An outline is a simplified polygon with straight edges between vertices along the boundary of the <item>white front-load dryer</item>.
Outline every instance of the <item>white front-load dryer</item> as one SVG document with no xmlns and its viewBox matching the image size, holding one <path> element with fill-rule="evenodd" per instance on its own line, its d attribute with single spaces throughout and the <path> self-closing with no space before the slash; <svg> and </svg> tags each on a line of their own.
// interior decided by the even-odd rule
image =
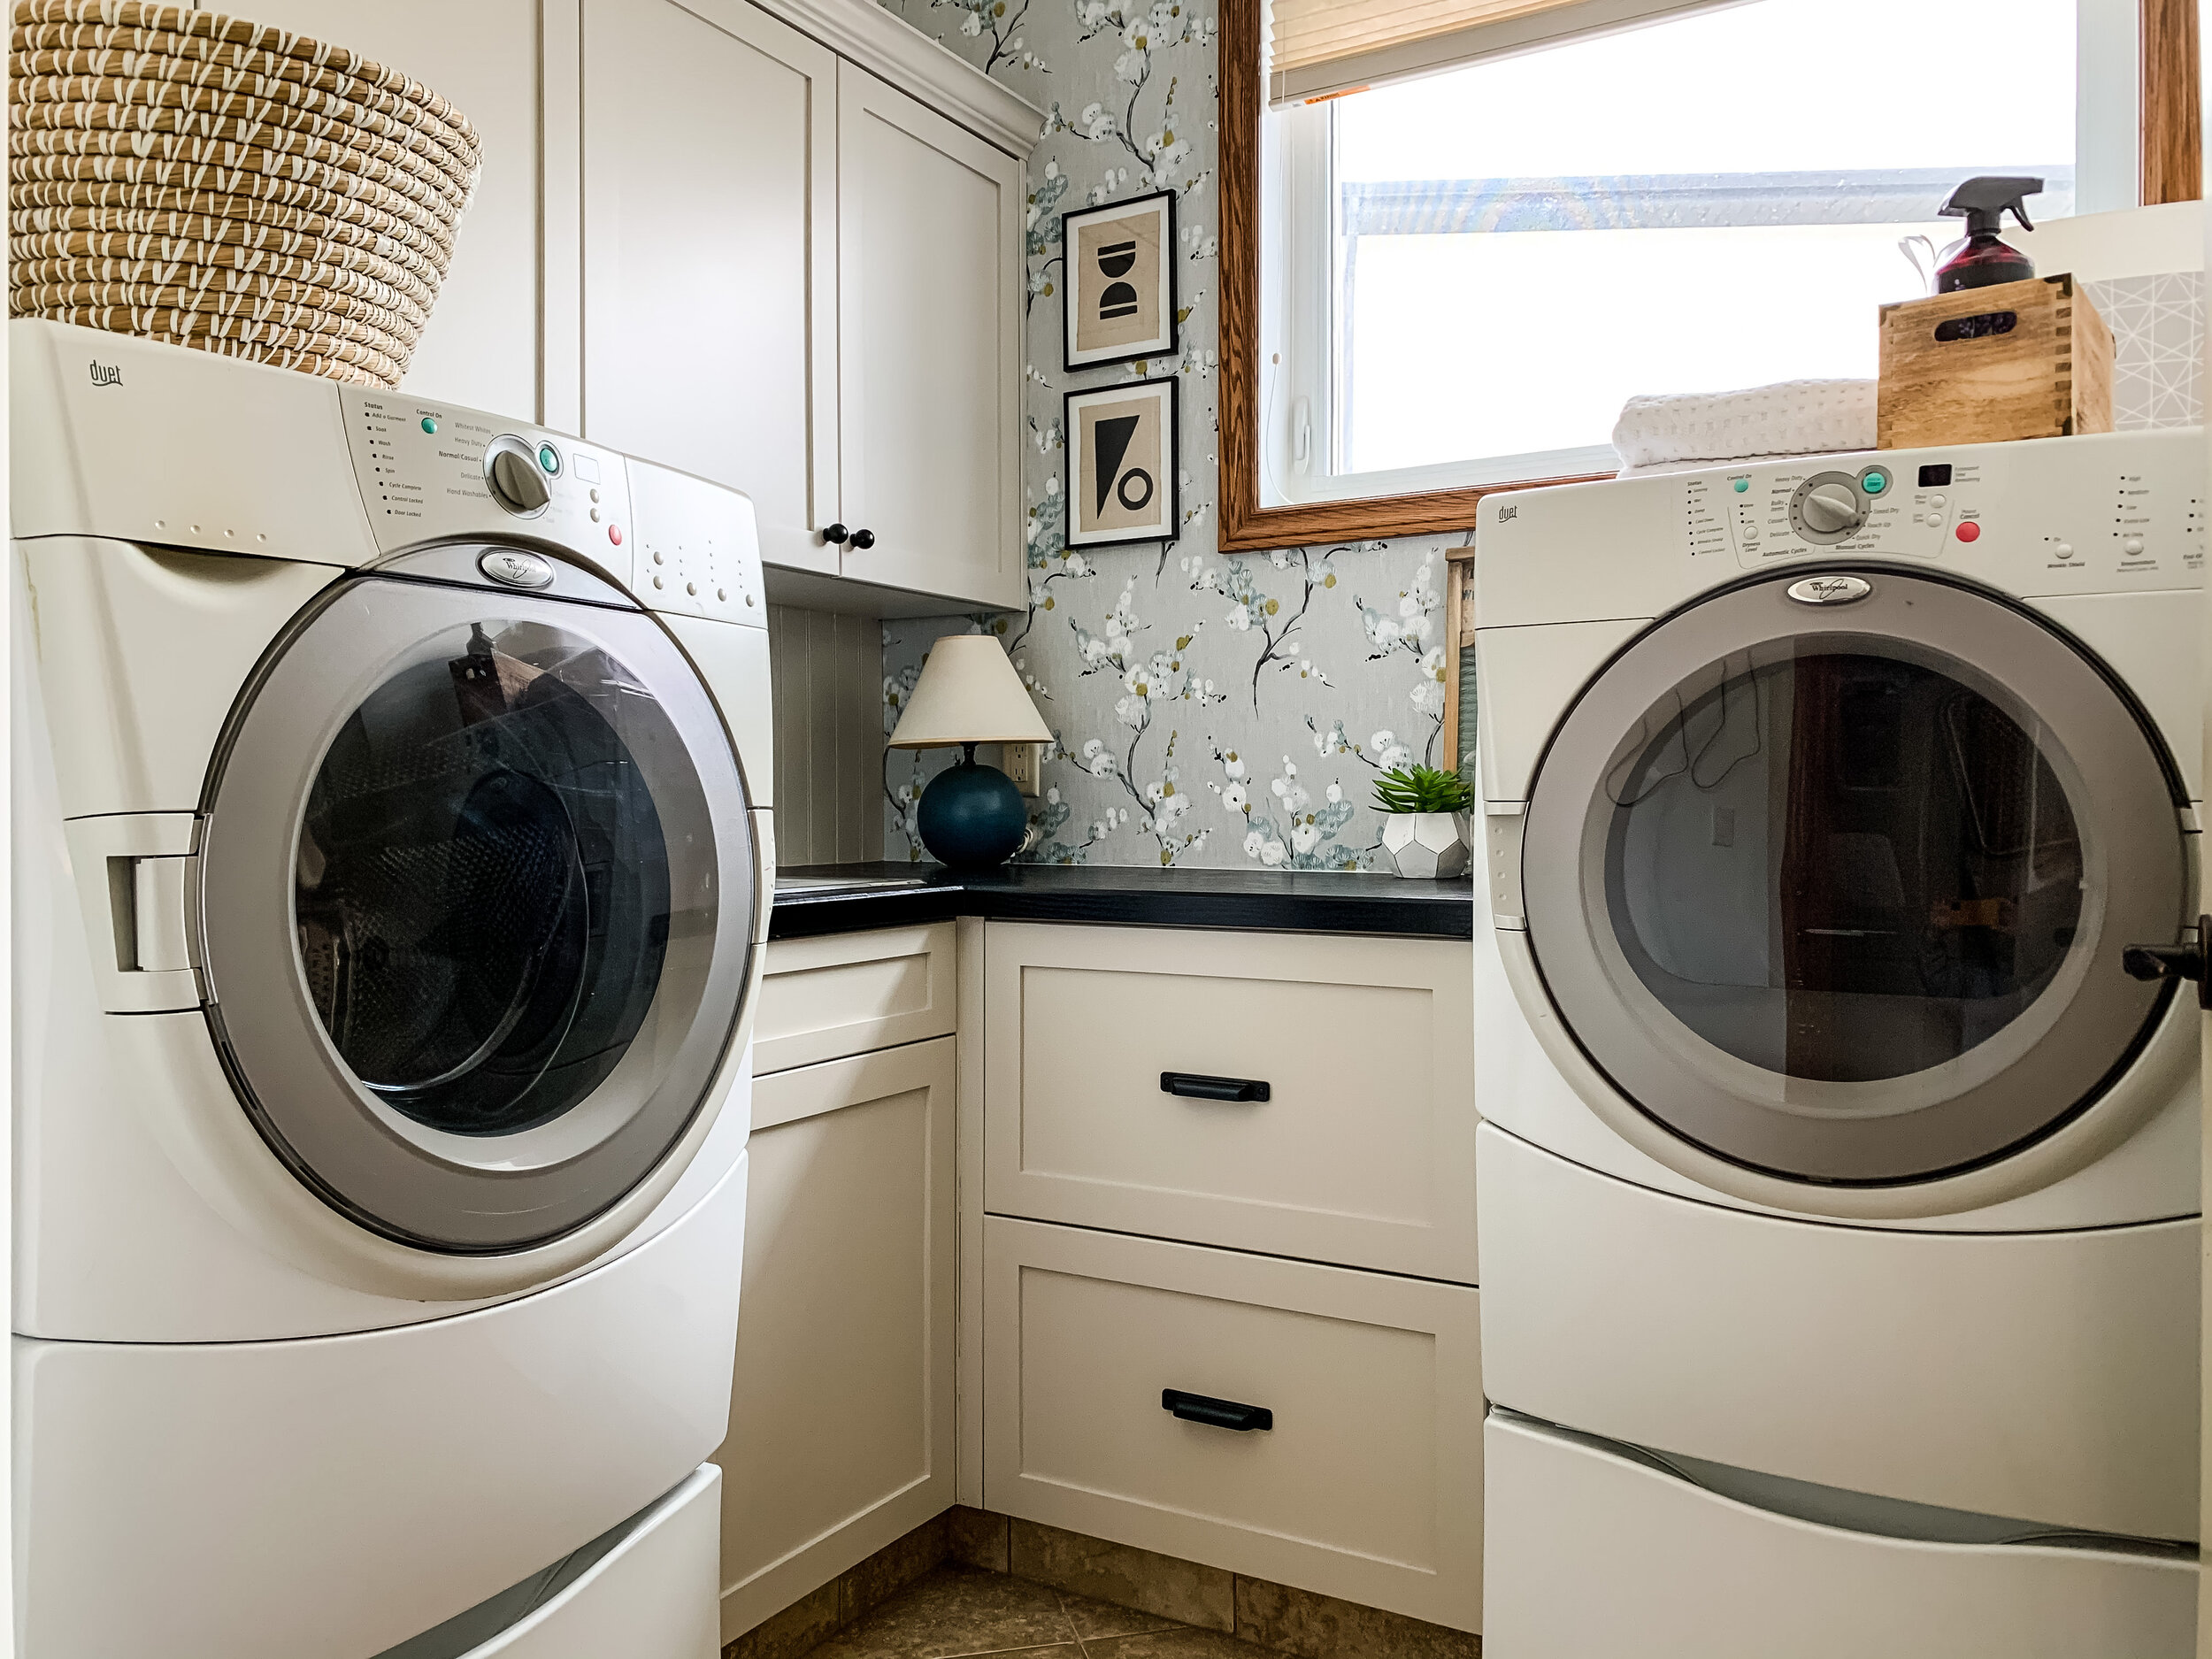
<svg viewBox="0 0 2212 1659">
<path fill-rule="evenodd" d="M 2197 1404 L 2197 999 L 2126 971 L 2128 947 L 2179 945 L 2197 918 L 2203 434 L 2187 430 L 1771 463 L 1518 494 L 1486 503 L 1473 578 L 1489 911 L 1479 980 L 1479 1209 L 1493 1502 L 1486 1639 L 1501 1657 L 1609 1651 L 1633 1627 L 1646 1654 L 2185 1652 L 2193 1614 Z M 1645 1543 L 1655 1525 L 1693 1556 L 1766 1563 L 1759 1596 L 1688 1595 Z M 2035 1550 L 2066 1549 L 2062 1606 L 2018 1594 Z"/>
<path fill-rule="evenodd" d="M 520 1584 L 572 1563 L 565 1602 L 619 1621 L 618 1586 L 662 1583 L 712 1527 L 711 1453 L 726 1425 L 743 1231 L 751 1004 L 772 887 L 766 630 L 750 507 L 741 495 L 520 422 L 88 330 L 12 323 L 18 1206 L 15 1210 L 16 1616 L 25 1659 L 172 1653 L 197 1659 L 365 1659 L 437 1626 L 472 1631 Z M 700 1605 L 651 1659 L 711 1652 L 714 1575 L 681 1569 Z M 567 1652 L 541 1609 L 530 1638 L 490 1651 Z"/>
</svg>

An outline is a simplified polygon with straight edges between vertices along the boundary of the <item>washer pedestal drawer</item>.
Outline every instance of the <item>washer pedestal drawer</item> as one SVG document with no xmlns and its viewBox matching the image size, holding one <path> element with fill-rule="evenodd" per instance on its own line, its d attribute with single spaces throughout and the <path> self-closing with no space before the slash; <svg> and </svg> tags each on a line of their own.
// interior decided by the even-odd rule
<svg viewBox="0 0 2212 1659">
<path fill-rule="evenodd" d="M 625 1523 L 611 1543 L 603 1539 L 453 1621 L 378 1655 L 378 1659 L 716 1659 L 719 1650 L 715 1607 L 720 1471 L 706 1463 L 644 1513 Z"/>
<path fill-rule="evenodd" d="M 2196 1564 L 2186 1559 L 2093 1548 L 1939 1542 L 1843 1529 L 1752 1507 L 1626 1456 L 1494 1413 L 1485 1430 L 1487 1524 L 1485 1659 L 2189 1659 L 2194 1652 Z"/>
<path fill-rule="evenodd" d="M 1478 1294 L 1471 1288 L 993 1217 L 985 1219 L 986 1502 L 989 1509 L 1465 1629 L 1479 1628 L 1481 1535 Z"/>
<path fill-rule="evenodd" d="M 663 1499 L 711 1454 L 726 1424 L 746 1215 L 748 1163 L 741 1156 L 710 1197 L 645 1244 L 580 1277 L 491 1308 L 388 1330 L 285 1341 L 154 1345 L 14 1339 L 17 1650 L 24 1659 L 365 1659 L 468 1611 Z M 710 1573 L 702 1603 L 712 1635 Z M 635 1659 L 663 1659 L 641 1644 Z"/>
</svg>

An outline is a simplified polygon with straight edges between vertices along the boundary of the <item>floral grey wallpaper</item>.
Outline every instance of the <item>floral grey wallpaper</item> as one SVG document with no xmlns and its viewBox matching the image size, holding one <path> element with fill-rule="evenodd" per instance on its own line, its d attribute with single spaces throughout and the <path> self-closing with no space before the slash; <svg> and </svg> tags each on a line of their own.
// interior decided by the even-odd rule
<svg viewBox="0 0 2212 1659">
<path fill-rule="evenodd" d="M 965 626 L 1001 634 L 1058 741 L 1047 761 L 1031 859 L 1313 869 L 1374 868 L 1381 833 L 1370 794 L 1374 772 L 1413 758 L 1438 764 L 1443 709 L 1445 548 L 1458 541 L 1364 541 L 1223 557 L 1214 540 L 1217 260 L 1216 18 L 1205 9 L 1169 0 L 883 0 L 887 5 L 1048 111 L 1029 167 L 1026 406 L 1029 606 L 1025 615 L 974 617 Z M 1179 358 L 1062 373 L 1059 247 L 1063 211 L 1163 188 L 1177 190 L 1182 352 Z M 1064 546 L 1063 394 L 1170 373 L 1180 378 L 1182 535 L 1173 545 L 1071 551 Z M 913 818 L 921 788 L 950 753 L 892 753 L 887 765 L 887 855 L 921 858 Z M 885 729 L 895 723 L 931 641 L 956 626 L 940 619 L 885 627 Z"/>
<path fill-rule="evenodd" d="M 1028 170 L 1026 459 L 1028 607 L 1025 614 L 970 618 L 966 628 L 1000 634 L 1058 740 L 1047 762 L 1030 859 L 1308 869 L 1374 869 L 1381 829 L 1370 795 L 1375 772 L 1412 759 L 1451 765 L 1439 751 L 1445 699 L 1445 549 L 1466 538 L 1349 542 L 1225 557 L 1215 546 L 1217 243 L 1216 19 L 1198 0 L 882 0 L 882 4 L 1048 111 Z M 1062 373 L 1059 247 L 1064 211 L 1164 188 L 1177 191 L 1182 347 L 1179 358 Z M 1172 373 L 1180 380 L 1182 535 L 1172 546 L 1071 551 L 1064 544 L 1063 394 Z M 2122 429 L 2199 419 L 2204 282 L 2193 274 L 2090 286 L 2116 334 L 2116 412 Z M 913 819 L 922 786 L 951 755 L 892 752 L 886 764 L 887 855 L 923 858 Z M 894 726 L 931 641 L 957 624 L 894 622 L 884 628 L 884 722 Z"/>
</svg>

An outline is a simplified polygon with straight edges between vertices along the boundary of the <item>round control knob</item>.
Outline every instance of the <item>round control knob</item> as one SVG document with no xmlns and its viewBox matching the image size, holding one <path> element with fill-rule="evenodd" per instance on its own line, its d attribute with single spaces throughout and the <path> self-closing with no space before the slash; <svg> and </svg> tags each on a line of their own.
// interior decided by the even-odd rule
<svg viewBox="0 0 2212 1659">
<path fill-rule="evenodd" d="M 490 494 L 503 510 L 516 516 L 530 517 L 542 511 L 549 502 L 550 493 L 534 447 L 512 435 L 502 435 L 487 447 L 484 473 Z"/>
<path fill-rule="evenodd" d="M 1841 542 L 1866 522 L 1867 507 L 1855 475 L 1828 471 L 1806 479 L 1793 492 L 1788 506 L 1791 529 L 1804 541 L 1824 544 Z"/>
<path fill-rule="evenodd" d="M 1854 526 L 1863 515 L 1855 491 L 1844 485 L 1831 483 L 1817 486 L 1807 494 L 1801 506 L 1801 516 L 1810 528 L 1824 533 L 1834 533 Z"/>
</svg>

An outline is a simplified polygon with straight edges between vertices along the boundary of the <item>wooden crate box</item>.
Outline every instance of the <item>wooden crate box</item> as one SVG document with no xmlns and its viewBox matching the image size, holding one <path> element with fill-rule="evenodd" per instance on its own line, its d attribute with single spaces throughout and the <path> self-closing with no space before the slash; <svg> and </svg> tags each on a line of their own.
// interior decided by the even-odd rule
<svg viewBox="0 0 2212 1659">
<path fill-rule="evenodd" d="M 1886 449 L 2112 431 L 2112 338 L 2102 318 L 2068 273 L 1893 303 L 1881 308 L 1877 447 Z"/>
</svg>

